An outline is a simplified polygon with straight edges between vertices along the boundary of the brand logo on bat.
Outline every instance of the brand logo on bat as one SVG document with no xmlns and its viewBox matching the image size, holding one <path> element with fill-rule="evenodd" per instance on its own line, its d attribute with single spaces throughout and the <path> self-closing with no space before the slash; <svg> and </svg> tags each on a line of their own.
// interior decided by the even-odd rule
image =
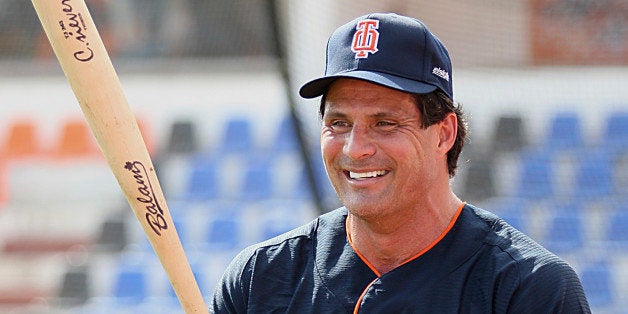
<svg viewBox="0 0 628 314">
<path fill-rule="evenodd" d="M 356 31 L 353 37 L 351 49 L 355 54 L 355 59 L 362 58 L 367 58 L 369 53 L 373 54 L 378 51 L 377 46 L 379 37 L 379 33 L 377 30 L 379 26 L 379 20 L 366 19 L 358 22 L 356 26 Z"/>
<path fill-rule="evenodd" d="M 139 161 L 129 161 L 125 163 L 124 168 L 130 171 L 133 175 L 133 177 L 138 185 L 137 191 L 142 195 L 136 198 L 136 200 L 144 204 L 146 212 L 145 215 L 147 223 L 158 236 L 161 236 L 161 231 L 168 228 L 167 224 L 164 218 L 164 212 L 158 202 L 148 175 L 148 173 L 144 165 Z"/>
<path fill-rule="evenodd" d="M 88 39 L 85 33 L 87 29 L 83 16 L 80 12 L 75 12 L 70 0 L 61 0 L 62 9 L 62 15 L 66 16 L 67 20 L 59 20 L 58 23 L 66 40 L 71 38 L 77 41 L 81 47 L 72 54 L 76 60 L 83 62 L 89 61 L 94 57 L 94 53 L 92 49 L 88 47 L 89 45 Z"/>
</svg>

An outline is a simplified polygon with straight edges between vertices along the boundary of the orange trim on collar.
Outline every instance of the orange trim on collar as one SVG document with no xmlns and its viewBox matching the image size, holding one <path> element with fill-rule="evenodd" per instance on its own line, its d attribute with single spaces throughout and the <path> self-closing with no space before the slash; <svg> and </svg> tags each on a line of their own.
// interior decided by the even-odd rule
<svg viewBox="0 0 628 314">
<path fill-rule="evenodd" d="M 462 203 L 457 210 L 454 216 L 445 230 L 440 234 L 438 238 L 433 241 L 432 243 L 412 257 L 402 263 L 397 267 L 399 267 L 419 257 L 428 251 L 441 241 L 453 227 L 466 203 Z"/>
<path fill-rule="evenodd" d="M 357 250 L 353 244 L 351 237 L 349 233 L 348 222 L 347 218 L 345 222 L 345 227 L 348 241 L 354 251 L 359 257 L 377 276 L 377 277 L 366 286 L 356 302 L 353 313 L 356 314 L 358 313 L 361 303 L 365 295 L 368 290 L 375 282 L 381 275 L 369 261 Z M 459 207 L 456 212 L 454 216 L 451 220 L 449 224 L 444 231 L 440 234 L 438 238 L 434 240 L 431 244 L 398 266 L 399 267 L 419 257 L 428 251 L 432 248 L 445 237 L 448 232 L 452 229 L 466 203 L 463 202 Z"/>
<path fill-rule="evenodd" d="M 455 215 L 451 220 L 446 228 L 435 240 L 422 250 L 399 265 L 398 267 L 403 265 L 419 257 L 428 251 L 444 238 L 454 225 L 463 209 L 466 204 L 463 202 L 456 211 Z M 349 232 L 348 219 L 345 219 L 345 227 L 348 241 L 350 245 L 361 260 L 379 277 L 382 275 L 379 272 L 356 248 L 353 243 Z"/>
</svg>

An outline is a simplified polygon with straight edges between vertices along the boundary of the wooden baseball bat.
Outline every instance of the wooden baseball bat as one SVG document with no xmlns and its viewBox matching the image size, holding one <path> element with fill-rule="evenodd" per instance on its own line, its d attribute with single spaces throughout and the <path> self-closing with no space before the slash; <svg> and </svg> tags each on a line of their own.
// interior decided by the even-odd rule
<svg viewBox="0 0 628 314">
<path fill-rule="evenodd" d="M 116 73 L 84 0 L 31 0 L 56 56 L 66 76 L 104 156 L 108 163 L 133 211 L 143 228 L 166 273 L 181 304 L 186 313 L 207 313 L 208 311 L 180 241 L 149 155 L 134 115 L 129 106 Z"/>
</svg>

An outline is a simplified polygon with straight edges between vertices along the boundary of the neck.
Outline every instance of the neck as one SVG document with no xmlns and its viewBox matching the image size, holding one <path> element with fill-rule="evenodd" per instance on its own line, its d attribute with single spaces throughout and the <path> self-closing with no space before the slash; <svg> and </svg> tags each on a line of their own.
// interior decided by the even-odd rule
<svg viewBox="0 0 628 314">
<path fill-rule="evenodd" d="M 389 217 L 379 217 L 376 219 L 366 220 L 350 213 L 347 218 L 347 233 L 352 246 L 358 255 L 379 275 L 383 274 L 419 256 L 428 250 L 444 236 L 453 223 L 455 217 L 463 203 L 455 196 L 448 201 L 439 206 L 417 207 L 405 212 L 397 212 Z"/>
</svg>

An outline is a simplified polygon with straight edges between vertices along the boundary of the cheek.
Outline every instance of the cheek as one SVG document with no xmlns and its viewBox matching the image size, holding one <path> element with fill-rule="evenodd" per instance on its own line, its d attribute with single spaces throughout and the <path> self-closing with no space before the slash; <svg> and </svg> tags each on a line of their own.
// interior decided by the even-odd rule
<svg viewBox="0 0 628 314">
<path fill-rule="evenodd" d="M 411 181 L 418 179 L 418 176 L 424 176 L 428 172 L 433 171 L 434 164 L 433 160 L 435 157 L 432 152 L 434 150 L 429 147 L 430 143 L 426 138 L 414 135 L 415 136 L 405 136 L 396 140 L 395 142 L 388 142 L 385 150 L 390 159 L 394 160 L 399 170 L 399 175 Z"/>
<path fill-rule="evenodd" d="M 322 157 L 326 164 L 332 161 L 342 149 L 342 142 L 339 138 L 322 133 L 320 140 L 320 145 L 321 153 Z"/>
<path fill-rule="evenodd" d="M 426 142 L 426 138 L 417 132 L 405 132 L 384 142 L 389 151 L 392 155 L 410 162 L 414 160 L 414 165 L 418 159 L 422 159 L 426 157 L 427 147 L 428 143 Z"/>
</svg>

